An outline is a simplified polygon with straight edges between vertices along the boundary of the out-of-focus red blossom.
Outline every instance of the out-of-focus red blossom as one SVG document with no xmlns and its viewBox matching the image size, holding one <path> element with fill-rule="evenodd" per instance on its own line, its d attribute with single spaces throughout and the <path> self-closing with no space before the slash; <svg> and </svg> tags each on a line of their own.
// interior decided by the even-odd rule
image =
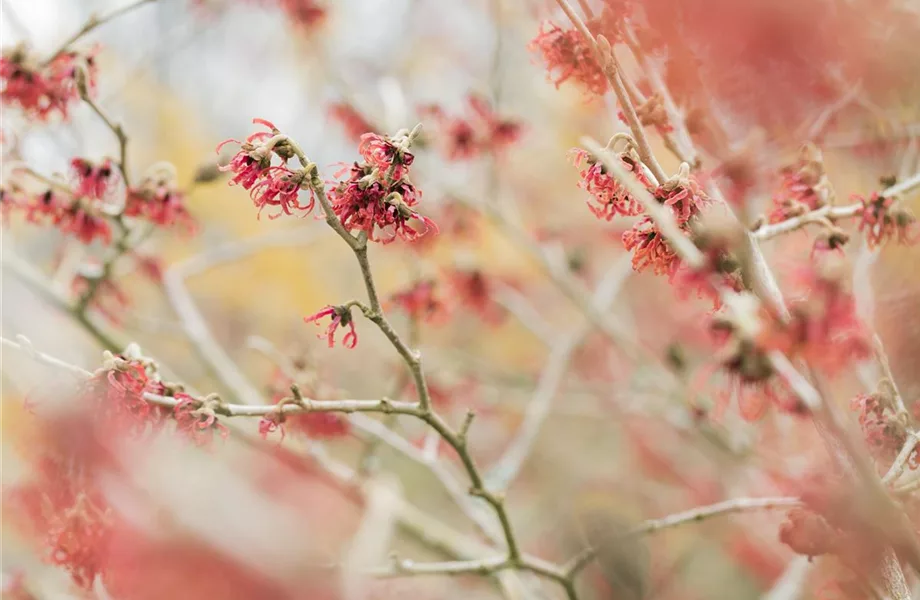
<svg viewBox="0 0 920 600">
<path fill-rule="evenodd" d="M 71 290 L 73 295 L 78 298 L 82 298 L 92 290 L 92 295 L 88 305 L 110 322 L 117 325 L 122 324 L 124 313 L 132 306 L 132 299 L 119 284 L 115 282 L 109 277 L 102 278 L 93 290 L 93 282 L 96 274 L 92 276 L 82 273 L 78 273 L 71 282 Z"/>
<path fill-rule="evenodd" d="M 437 136 L 441 143 L 444 153 L 449 160 L 467 160 L 485 153 L 500 153 L 520 139 L 522 132 L 522 126 L 518 121 L 500 117 L 495 113 L 487 100 L 479 95 L 471 94 L 466 98 L 471 112 L 469 117 L 450 117 L 438 106 L 423 107 L 421 111 L 437 121 L 439 131 Z"/>
<path fill-rule="evenodd" d="M 841 97 L 841 86 L 827 76 L 826 67 L 833 63 L 847 82 L 861 82 L 869 95 L 890 100 L 899 92 L 910 90 L 914 74 L 920 70 L 920 59 L 913 50 L 920 27 L 918 16 L 902 3 L 890 0 L 860 0 L 842 3 L 831 0 L 806 0 L 799 2 L 712 0 L 647 0 L 641 3 L 647 24 L 641 36 L 647 49 L 658 47 L 667 58 L 667 84 L 681 106 L 717 106 L 748 125 L 759 125 L 769 131 L 794 130 L 805 118 L 812 118 L 818 108 Z"/>
<path fill-rule="evenodd" d="M 315 0 L 276 0 L 280 5 L 283 11 L 297 24 L 307 29 L 312 29 L 317 27 L 323 23 L 327 16 L 327 11 L 320 3 Z"/>
<path fill-rule="evenodd" d="M 156 284 L 161 284 L 164 276 L 164 267 L 162 259 L 156 256 L 138 254 L 136 251 L 131 254 L 138 272 L 140 273 Z"/>
<path fill-rule="evenodd" d="M 347 348 L 351 349 L 355 347 L 358 340 L 350 308 L 346 306 L 335 306 L 329 305 L 317 313 L 304 318 L 304 321 L 308 323 L 312 322 L 319 326 L 319 320 L 331 316 L 331 320 L 324 335 L 318 335 L 319 339 L 325 337 L 330 348 L 334 347 L 335 339 L 335 333 L 339 327 L 348 327 L 349 331 L 345 335 L 342 340 L 342 344 Z"/>
<path fill-rule="evenodd" d="M 94 416 L 101 428 L 117 431 L 120 435 L 139 436 L 149 431 L 160 430 L 169 414 L 169 409 L 149 402 L 143 397 L 145 393 L 158 390 L 158 384 L 149 377 L 147 366 L 143 361 L 114 357 L 106 367 L 97 371 L 91 379 L 87 381 L 82 390 L 80 400 L 84 405 L 93 407 Z"/>
<path fill-rule="evenodd" d="M 287 427 L 311 438 L 332 439 L 348 435 L 351 430 L 349 421 L 343 414 L 331 412 L 307 412 L 291 414 L 283 414 L 279 411 L 274 411 L 259 421 L 259 431 L 263 438 L 279 430 L 283 439 Z M 295 361 L 293 365 L 296 370 L 298 388 L 303 397 L 321 401 L 335 399 L 334 390 L 316 384 L 317 378 L 315 373 L 310 372 L 306 361 L 300 362 Z M 291 402 L 291 387 L 294 382 L 289 374 L 277 368 L 269 384 L 269 392 L 275 405 L 283 406 L 285 402 Z"/>
<path fill-rule="evenodd" d="M 64 52 L 43 64 L 23 43 L 3 52 L 0 62 L 0 79 L 3 85 L 0 98 L 5 106 L 18 106 L 28 116 L 45 122 L 56 112 L 65 120 L 69 118 L 70 106 L 81 97 L 77 78 L 81 78 L 88 94 L 95 93 L 97 72 L 95 60 L 96 48 L 84 54 L 73 51 Z"/>
<path fill-rule="evenodd" d="M 452 269 L 446 273 L 446 280 L 457 303 L 469 309 L 479 316 L 484 322 L 490 325 L 498 325 L 504 320 L 506 313 L 493 297 L 493 284 L 490 277 L 478 269 Z"/>
<path fill-rule="evenodd" d="M 408 180 L 408 168 L 414 160 L 414 156 L 391 139 L 375 134 L 364 134 L 358 148 L 364 160 L 337 174 L 339 178 L 347 171 L 350 175 L 329 190 L 328 195 L 334 212 L 347 230 L 365 232 L 370 240 L 387 244 L 398 238 L 412 242 L 427 234 L 437 234 L 437 225 L 429 218 L 419 214 L 413 209 L 418 203 L 422 193 Z M 412 221 L 420 221 L 424 229 L 418 230 L 411 226 Z"/>
<path fill-rule="evenodd" d="M 790 355 L 800 356 L 829 373 L 835 373 L 852 362 L 868 358 L 871 350 L 866 329 L 857 315 L 855 299 L 845 285 L 844 264 L 832 256 L 828 256 L 826 261 L 817 268 L 809 268 L 802 271 L 799 276 L 800 283 L 807 291 L 807 296 L 790 304 L 791 320 L 785 324 L 776 319 L 771 320 L 769 329 L 764 333 L 763 343 L 771 348 L 780 350 Z"/>
<path fill-rule="evenodd" d="M 530 51 L 539 51 L 548 70 L 548 79 L 558 88 L 570 78 L 594 96 L 604 96 L 608 87 L 607 79 L 595 57 L 592 49 L 581 33 L 574 29 L 564 29 L 548 20 L 541 24 L 539 32 L 529 45 Z"/>
<path fill-rule="evenodd" d="M 392 295 L 388 302 L 392 305 L 398 307 L 409 316 L 414 319 L 434 324 L 443 323 L 449 316 L 450 309 L 443 296 L 438 281 L 431 279 L 426 279 L 416 282 L 408 288 Z"/>
<path fill-rule="evenodd" d="M 782 169 L 780 190 L 772 197 L 773 206 L 768 216 L 769 223 L 776 223 L 799 216 L 822 207 L 833 199 L 833 190 L 828 182 L 820 149 L 811 144 L 807 144 L 802 147 L 797 163 Z"/>
<path fill-rule="evenodd" d="M 21 571 L 16 571 L 7 577 L 0 591 L 4 599 L 11 600 L 39 600 L 29 590 L 24 573 Z"/>
<path fill-rule="evenodd" d="M 693 239 L 696 246 L 702 251 L 704 258 L 702 266 L 696 268 L 681 264 L 671 280 L 679 298 L 685 299 L 694 293 L 699 297 L 708 297 L 713 303 L 714 310 L 722 307 L 722 290 L 742 291 L 743 284 L 740 272 L 740 265 L 733 255 L 742 246 L 745 234 L 732 218 L 720 210 L 711 210 L 699 218 L 693 229 Z"/>
<path fill-rule="evenodd" d="M 602 164 L 596 160 L 590 153 L 580 148 L 573 148 L 569 155 L 575 167 L 579 169 L 581 179 L 577 186 L 590 194 L 595 204 L 589 202 L 588 207 L 597 218 L 611 221 L 616 215 L 633 216 L 643 213 L 642 206 L 617 179 L 608 174 Z M 627 152 L 617 154 L 624 167 L 631 172 L 648 188 L 652 185 L 638 165 L 638 161 Z"/>
<path fill-rule="evenodd" d="M 178 189 L 174 175 L 170 168 L 148 174 L 139 184 L 128 189 L 124 211 L 125 216 L 143 218 L 157 225 L 166 227 L 181 223 L 188 231 L 193 231 L 195 227 L 194 221 L 185 205 L 185 195 Z"/>
<path fill-rule="evenodd" d="M 96 199 L 103 199 L 109 190 L 115 175 L 111 159 L 107 158 L 97 164 L 82 158 L 74 158 L 71 162 L 72 171 L 77 180 L 75 195 Z"/>
<path fill-rule="evenodd" d="M 102 213 L 97 203 L 87 198 L 75 199 L 64 211 L 57 211 L 53 218 L 53 224 L 63 233 L 72 235 L 85 244 L 89 244 L 98 239 L 106 245 L 110 244 L 112 234 L 110 225 Z M 49 206 L 43 201 L 50 196 L 45 195 L 42 199 L 42 205 Z"/>
<path fill-rule="evenodd" d="M 881 196 L 878 192 L 874 192 L 867 198 L 860 195 L 852 195 L 852 200 L 857 201 L 863 206 L 857 215 L 859 222 L 858 230 L 864 233 L 868 246 L 873 249 L 893 239 L 902 244 L 914 244 L 918 239 L 917 221 L 913 214 L 902 205 L 896 197 L 889 197 Z"/>
<path fill-rule="evenodd" d="M 851 401 L 851 409 L 857 413 L 859 423 L 869 449 L 876 461 L 880 474 L 886 472 L 907 440 L 908 431 L 905 417 L 899 414 L 890 393 L 886 389 L 872 394 L 860 394 Z M 911 470 L 920 467 L 920 450 L 916 449 L 911 452 L 906 463 Z"/>
<path fill-rule="evenodd" d="M 181 392 L 177 392 L 173 395 L 178 401 L 173 410 L 173 414 L 176 424 L 176 429 L 179 434 L 184 436 L 198 446 L 207 446 L 212 443 L 215 432 L 225 439 L 229 434 L 229 429 L 220 422 L 213 408 L 209 406 L 207 401 L 199 400 Z"/>
<path fill-rule="evenodd" d="M 339 102 L 330 105 L 328 109 L 328 114 L 330 118 L 336 121 L 341 125 L 349 139 L 355 142 L 359 142 L 362 136 L 367 133 L 371 133 L 375 132 L 375 127 L 355 108 L 351 104 L 344 102 Z"/>
</svg>

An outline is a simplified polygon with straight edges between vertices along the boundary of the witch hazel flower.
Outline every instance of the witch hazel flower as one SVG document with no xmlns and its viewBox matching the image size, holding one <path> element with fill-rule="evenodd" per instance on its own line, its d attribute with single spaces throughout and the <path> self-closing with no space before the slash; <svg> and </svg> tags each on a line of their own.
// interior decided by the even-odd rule
<svg viewBox="0 0 920 600">
<path fill-rule="evenodd" d="M 0 97 L 5 106 L 18 106 L 28 116 L 45 122 L 56 112 L 65 120 L 69 118 L 70 106 L 80 99 L 81 89 L 90 95 L 95 91 L 97 68 L 95 62 L 95 49 L 87 53 L 80 53 L 73 51 L 63 52 L 43 64 L 24 43 L 3 52 L 0 58 L 0 80 L 3 86 Z"/>
<path fill-rule="evenodd" d="M 250 197 L 260 214 L 267 207 L 272 207 L 280 210 L 268 216 L 271 220 L 283 215 L 292 215 L 296 212 L 307 214 L 314 208 L 315 202 L 312 186 L 312 164 L 292 171 L 286 164 L 296 154 L 292 142 L 270 122 L 262 119 L 255 119 L 252 121 L 265 127 L 270 131 L 261 131 L 251 134 L 244 143 L 231 139 L 223 142 L 217 148 L 218 154 L 227 143 L 236 143 L 240 145 L 240 149 L 227 165 L 219 170 L 234 173 L 229 185 L 239 185 L 250 192 Z M 307 192 L 309 199 L 307 204 L 300 204 L 300 194 L 303 190 Z M 274 155 L 281 159 L 281 164 L 272 165 Z"/>
<path fill-rule="evenodd" d="M 604 166 L 587 151 L 580 148 L 575 148 L 568 152 L 574 166 L 579 169 L 581 178 L 577 186 L 589 193 L 593 201 L 588 203 L 588 208 L 599 219 L 610 221 L 616 216 L 636 216 L 643 212 L 642 206 L 617 179 L 608 174 Z M 639 160 L 634 150 L 619 152 L 617 156 L 625 168 L 634 173 L 641 183 L 650 188 L 651 184 L 641 168 Z"/>
<path fill-rule="evenodd" d="M 782 178 L 781 189 L 773 198 L 773 207 L 767 218 L 770 223 L 777 223 L 815 210 L 833 202 L 835 194 L 826 174 L 822 154 L 818 148 L 809 142 L 803 146 L 796 163 L 783 169 L 781 173 Z"/>
<path fill-rule="evenodd" d="M 328 193 L 333 212 L 347 230 L 364 232 L 371 241 L 387 244 L 398 238 L 412 242 L 429 233 L 436 234 L 438 230 L 437 225 L 429 218 L 418 213 L 414 208 L 418 203 L 422 193 L 408 180 L 408 168 L 415 158 L 406 150 L 418 134 L 418 128 L 410 132 L 404 131 L 389 139 L 376 134 L 363 135 L 359 150 L 365 162 L 355 164 L 339 173 L 340 178 L 347 170 L 349 177 L 338 182 Z M 413 223 L 421 223 L 421 229 L 414 228 Z"/>
<path fill-rule="evenodd" d="M 106 245 L 110 245 L 112 238 L 111 228 L 99 202 L 87 197 L 75 198 L 67 207 L 60 210 L 56 209 L 52 217 L 54 225 L 63 233 L 72 235 L 85 244 L 90 244 L 97 239 Z M 50 205 L 45 201 L 50 197 L 45 195 L 41 201 L 43 206 Z M 51 197 L 53 203 L 54 198 L 53 193 Z"/>
<path fill-rule="evenodd" d="M 634 270 L 638 272 L 651 268 L 656 275 L 667 275 L 671 277 L 676 273 L 681 263 L 680 258 L 661 233 L 653 220 L 648 216 L 643 216 L 633 227 L 623 233 L 622 241 L 626 250 L 632 252 L 632 265 Z"/>
<path fill-rule="evenodd" d="M 860 195 L 854 195 L 850 197 L 862 205 L 857 215 L 859 221 L 858 230 L 864 233 L 867 244 L 872 250 L 892 240 L 902 244 L 912 244 L 917 241 L 918 235 L 915 216 L 903 206 L 897 197 L 889 197 L 883 196 L 874 191 L 868 198 Z"/>
<path fill-rule="evenodd" d="M 224 438 L 228 437 L 229 429 L 218 420 L 216 410 L 220 403 L 219 398 L 214 394 L 199 400 L 181 391 L 173 395 L 178 401 L 173 410 L 173 416 L 175 420 L 177 432 L 191 441 L 196 445 L 204 447 L 211 444 L 215 433 Z"/>
<path fill-rule="evenodd" d="M 339 327 L 347 327 L 348 330 L 342 340 L 342 344 L 347 348 L 351 349 L 355 347 L 358 340 L 351 311 L 349 305 L 335 306 L 329 305 L 317 313 L 304 318 L 304 321 L 308 323 L 312 322 L 319 326 L 319 321 L 327 317 L 331 318 L 330 322 L 326 330 L 325 335 L 317 335 L 321 339 L 325 337 L 330 348 L 334 347 L 335 341 L 335 334 Z"/>
<path fill-rule="evenodd" d="M 547 79 L 553 83 L 557 89 L 568 80 L 574 81 L 592 95 L 603 96 L 608 89 L 608 81 L 600 65 L 596 59 L 593 50 L 583 35 L 577 29 L 564 29 L 548 20 L 541 24 L 539 32 L 529 45 L 529 49 L 540 53 L 548 71 Z"/>
<path fill-rule="evenodd" d="M 696 180 L 689 176 L 689 164 L 681 163 L 678 173 L 660 185 L 653 194 L 657 201 L 671 208 L 680 226 L 685 226 L 692 219 L 700 214 L 703 209 L 711 204 L 710 200 L 700 187 Z"/>
<path fill-rule="evenodd" d="M 407 289 L 393 294 L 389 300 L 389 304 L 399 307 L 412 318 L 436 324 L 444 322 L 448 316 L 449 308 L 442 295 L 438 282 L 432 279 L 425 279 L 414 283 Z"/>
<path fill-rule="evenodd" d="M 443 152 L 449 160 L 468 160 L 486 153 L 500 153 L 520 139 L 523 127 L 517 120 L 499 117 L 485 98 L 476 94 L 471 94 L 466 98 L 470 111 L 469 116 L 449 116 L 438 106 L 423 107 L 422 112 L 430 115 L 438 124 L 438 138 L 443 148 Z"/>
<path fill-rule="evenodd" d="M 145 177 L 136 185 L 128 188 L 123 215 L 130 217 L 142 218 L 156 225 L 167 227 L 182 223 L 188 230 L 194 230 L 194 222 L 185 205 L 185 196 L 177 185 L 175 168 L 166 162 L 153 166 Z"/>
<path fill-rule="evenodd" d="M 84 158 L 74 158 L 71 162 L 72 171 L 76 179 L 76 185 L 74 191 L 75 195 L 96 199 L 103 199 L 110 189 L 115 173 L 111 159 L 106 158 L 97 164 Z"/>
</svg>

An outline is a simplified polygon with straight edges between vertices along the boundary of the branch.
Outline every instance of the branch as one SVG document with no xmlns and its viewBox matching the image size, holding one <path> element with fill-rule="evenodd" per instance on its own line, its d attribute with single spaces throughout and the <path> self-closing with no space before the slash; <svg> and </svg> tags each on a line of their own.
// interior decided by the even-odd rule
<svg viewBox="0 0 920 600">
<path fill-rule="evenodd" d="M 46 65 L 62 54 L 67 51 L 70 46 L 86 35 L 100 26 L 108 22 L 132 11 L 146 4 L 154 2 L 157 0 L 134 0 L 136 1 L 112 11 L 102 16 L 91 15 L 84 25 L 76 32 L 67 39 L 56 51 L 51 54 L 50 58 L 46 61 Z"/>
<path fill-rule="evenodd" d="M 752 510 L 770 510 L 794 507 L 802 504 L 798 498 L 790 497 L 768 497 L 766 498 L 738 498 L 696 508 L 657 519 L 653 519 L 645 521 L 621 536 L 623 538 L 641 536 L 656 533 L 662 530 L 680 526 L 691 523 L 696 523 L 716 517 Z M 566 566 L 566 571 L 571 577 L 585 568 L 594 558 L 597 552 L 596 548 L 588 548 L 569 561 Z"/>
</svg>

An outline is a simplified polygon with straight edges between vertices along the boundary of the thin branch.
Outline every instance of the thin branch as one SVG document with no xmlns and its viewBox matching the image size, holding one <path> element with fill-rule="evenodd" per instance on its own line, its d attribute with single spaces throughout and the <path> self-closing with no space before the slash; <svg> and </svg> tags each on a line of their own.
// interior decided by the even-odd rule
<svg viewBox="0 0 920 600">
<path fill-rule="evenodd" d="M 91 15 L 84 25 L 72 35 L 54 52 L 50 56 L 46 63 L 46 65 L 68 50 L 70 46 L 100 26 L 108 22 L 132 11 L 146 4 L 154 2 L 157 0 L 135 0 L 135 1 L 101 16 L 95 15 Z"/>
<path fill-rule="evenodd" d="M 765 510 L 782 509 L 798 506 L 802 503 L 798 498 L 790 497 L 769 497 L 765 498 L 738 498 L 696 508 L 657 519 L 647 520 L 623 534 L 623 538 L 640 536 L 652 534 L 664 530 L 692 523 L 698 523 L 716 517 L 753 510 Z M 593 548 L 588 548 L 569 561 L 564 569 L 572 577 L 587 566 L 595 558 L 597 550 Z"/>
<path fill-rule="evenodd" d="M 887 472 L 882 478 L 882 484 L 889 485 L 896 481 L 903 471 L 909 459 L 913 453 L 920 439 L 917 433 L 912 431 L 907 433 L 908 437 L 898 455 Z"/>
</svg>

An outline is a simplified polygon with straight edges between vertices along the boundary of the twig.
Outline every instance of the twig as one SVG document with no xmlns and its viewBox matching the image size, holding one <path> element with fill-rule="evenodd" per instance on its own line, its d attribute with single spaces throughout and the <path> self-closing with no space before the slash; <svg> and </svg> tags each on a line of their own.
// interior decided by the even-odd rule
<svg viewBox="0 0 920 600">
<path fill-rule="evenodd" d="M 564 377 L 573 354 L 584 339 L 593 329 L 593 324 L 589 323 L 565 336 L 556 342 L 547 344 L 553 350 L 546 362 L 520 428 L 502 455 L 491 468 L 486 478 L 497 489 L 507 489 L 516 477 L 530 453 L 538 435 L 550 413 L 552 402 L 562 384 Z M 614 265 L 599 285 L 592 305 L 599 311 L 604 311 L 612 303 L 631 271 L 630 261 L 627 257 Z"/>
<path fill-rule="evenodd" d="M 908 437 L 898 455 L 887 472 L 882 478 L 882 483 L 888 485 L 896 481 L 903 471 L 910 457 L 913 453 L 920 439 L 917 433 L 912 431 L 907 433 Z"/>
<path fill-rule="evenodd" d="M 576 28 L 580 31 L 594 51 L 600 65 L 620 104 L 630 129 L 637 144 L 637 149 L 640 159 L 649 169 L 658 183 L 663 183 L 667 177 L 654 155 L 649 144 L 643 128 L 637 116 L 635 108 L 629 98 L 620 76 L 620 68 L 613 51 L 608 42 L 603 44 L 596 40 L 581 18 L 577 14 L 566 0 L 555 0 Z"/>
<path fill-rule="evenodd" d="M 798 498 L 790 497 L 769 497 L 765 498 L 738 498 L 696 508 L 657 519 L 647 520 L 623 534 L 623 538 L 647 535 L 682 525 L 701 522 L 707 519 L 752 510 L 767 510 L 780 509 L 798 506 L 802 503 Z M 597 549 L 588 548 L 569 561 L 564 569 L 571 576 L 576 574 L 587 566 L 595 558 Z"/>
<path fill-rule="evenodd" d="M 876 360 L 881 368 L 883 375 L 890 385 L 893 392 L 897 411 L 900 417 L 909 420 L 910 414 L 904 402 L 891 369 L 889 360 L 884 348 L 881 338 L 876 334 L 873 338 L 873 349 Z"/>
<path fill-rule="evenodd" d="M 100 26 L 112 20 L 146 4 L 154 2 L 157 0 L 135 0 L 135 1 L 101 16 L 91 15 L 84 25 L 72 35 L 54 52 L 50 56 L 46 63 L 46 65 L 68 50 L 71 45 L 76 42 L 84 36 Z"/>
</svg>

